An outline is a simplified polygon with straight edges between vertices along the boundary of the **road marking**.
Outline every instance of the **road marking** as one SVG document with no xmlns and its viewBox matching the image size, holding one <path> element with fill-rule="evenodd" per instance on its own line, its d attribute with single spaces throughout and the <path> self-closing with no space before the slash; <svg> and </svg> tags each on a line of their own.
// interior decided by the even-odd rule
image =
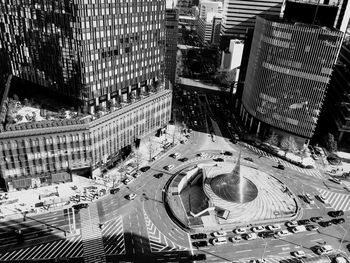
<svg viewBox="0 0 350 263">
<path fill-rule="evenodd" d="M 284 251 L 282 252 L 277 253 L 279 254 L 283 254 L 290 253 L 290 251 Z"/>
<path fill-rule="evenodd" d="M 288 244 L 285 244 L 281 245 L 275 245 L 275 247 L 285 247 L 290 245 Z"/>
<path fill-rule="evenodd" d="M 323 239 L 313 239 L 315 240 L 310 240 L 310 242 L 323 241 Z"/>
<path fill-rule="evenodd" d="M 305 235 L 309 235 L 307 236 L 312 235 L 318 234 L 316 232 L 312 232 Z"/>
<path fill-rule="evenodd" d="M 242 253 L 252 251 L 251 249 L 247 250 L 236 251 L 236 253 Z"/>
</svg>

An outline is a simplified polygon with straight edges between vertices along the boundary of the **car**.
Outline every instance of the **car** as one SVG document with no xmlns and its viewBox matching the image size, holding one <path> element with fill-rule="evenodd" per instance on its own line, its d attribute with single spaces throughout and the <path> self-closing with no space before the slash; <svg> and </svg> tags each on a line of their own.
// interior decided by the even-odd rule
<svg viewBox="0 0 350 263">
<path fill-rule="evenodd" d="M 274 235 L 277 237 L 282 237 L 286 236 L 291 235 L 291 234 L 292 233 L 287 230 L 282 230 L 278 232 Z"/>
<path fill-rule="evenodd" d="M 192 243 L 193 246 L 196 247 L 204 247 L 208 245 L 208 242 L 204 240 L 200 240 L 202 241 L 197 241 Z"/>
<path fill-rule="evenodd" d="M 140 172 L 136 172 L 131 175 L 135 178 L 137 178 L 142 175 L 141 174 Z"/>
<path fill-rule="evenodd" d="M 227 244 L 227 238 L 225 237 L 220 237 L 212 239 L 212 244 L 215 245 L 220 245 Z"/>
<path fill-rule="evenodd" d="M 238 228 L 232 231 L 235 233 L 238 234 L 245 234 L 246 232 L 246 228 Z"/>
<path fill-rule="evenodd" d="M 79 203 L 81 204 L 76 204 L 72 206 L 74 209 L 79 210 L 84 208 L 88 208 L 89 206 L 89 204 L 85 203 Z"/>
<path fill-rule="evenodd" d="M 254 160 L 250 157 L 246 157 L 243 159 L 251 162 L 254 162 Z"/>
<path fill-rule="evenodd" d="M 312 217 L 309 219 L 313 222 L 317 222 L 323 220 L 323 217 L 319 216 L 315 216 L 317 217 Z"/>
<path fill-rule="evenodd" d="M 330 221 L 320 221 L 319 224 L 320 225 L 324 227 L 327 227 L 332 225 L 333 223 Z"/>
<path fill-rule="evenodd" d="M 306 229 L 309 231 L 315 231 L 319 229 L 319 227 L 315 225 L 306 225 Z"/>
<path fill-rule="evenodd" d="M 225 151 L 224 154 L 224 155 L 231 156 L 233 155 L 233 153 L 229 151 Z"/>
<path fill-rule="evenodd" d="M 164 167 L 164 169 L 169 171 L 173 169 L 175 166 L 173 165 L 168 165 Z"/>
<path fill-rule="evenodd" d="M 286 226 L 291 228 L 297 226 L 298 226 L 298 222 L 296 221 L 290 221 L 286 222 L 285 226 L 286 224 Z"/>
<path fill-rule="evenodd" d="M 322 255 L 328 254 L 333 252 L 334 250 L 332 246 L 330 245 L 323 245 L 325 246 L 320 246 L 316 251 L 317 254 Z"/>
<path fill-rule="evenodd" d="M 217 237 L 223 237 L 227 235 L 228 234 L 224 231 L 215 231 L 217 232 L 213 232 L 212 235 L 212 236 Z"/>
<path fill-rule="evenodd" d="M 238 134 L 234 134 L 234 139 L 237 141 L 240 139 Z"/>
<path fill-rule="evenodd" d="M 262 232 L 266 229 L 262 226 L 255 226 L 257 227 L 253 227 L 252 230 L 252 231 L 256 233 Z"/>
<path fill-rule="evenodd" d="M 224 162 L 224 159 L 222 158 L 221 158 L 212 159 L 216 162 Z"/>
<path fill-rule="evenodd" d="M 114 189 L 110 189 L 110 194 L 115 194 L 119 192 L 121 190 L 118 188 L 112 188 Z"/>
<path fill-rule="evenodd" d="M 258 238 L 257 234 L 255 233 L 251 233 L 247 234 L 244 234 L 244 238 L 247 240 L 253 240 Z"/>
<path fill-rule="evenodd" d="M 185 144 L 188 140 L 186 139 L 184 140 L 180 140 L 180 142 L 181 144 Z"/>
<path fill-rule="evenodd" d="M 207 153 L 203 152 L 199 153 L 196 155 L 199 157 L 206 157 L 209 155 Z"/>
<path fill-rule="evenodd" d="M 282 228 L 281 227 L 279 224 L 272 224 L 274 225 L 269 225 L 265 228 L 272 231 L 274 231 Z"/>
<path fill-rule="evenodd" d="M 318 160 L 320 158 L 315 154 L 316 153 L 312 154 L 312 158 L 315 160 Z"/>
<path fill-rule="evenodd" d="M 135 179 L 131 177 L 129 177 L 125 179 L 124 178 L 123 183 L 126 185 L 130 183 Z"/>
<path fill-rule="evenodd" d="M 184 157 L 177 160 L 180 160 L 178 161 L 184 162 L 188 161 L 188 158 Z"/>
<path fill-rule="evenodd" d="M 295 251 L 291 253 L 294 257 L 298 258 L 302 258 L 306 257 L 306 253 L 304 251 L 300 250 L 299 251 Z"/>
<path fill-rule="evenodd" d="M 181 157 L 181 153 L 176 152 L 176 153 L 171 154 L 170 157 L 177 159 L 180 155 Z"/>
<path fill-rule="evenodd" d="M 141 172 L 145 172 L 149 170 L 151 167 L 149 166 L 146 166 L 142 167 L 139 169 Z"/>
<path fill-rule="evenodd" d="M 266 260 L 264 259 L 252 259 L 254 260 L 250 260 L 249 263 L 266 263 Z"/>
<path fill-rule="evenodd" d="M 191 256 L 191 260 L 198 261 L 202 260 L 206 260 L 206 254 L 196 254 Z"/>
<path fill-rule="evenodd" d="M 319 200 L 323 203 L 326 203 L 326 198 L 322 195 L 320 194 L 317 196 Z"/>
<path fill-rule="evenodd" d="M 330 221 L 334 224 L 342 224 L 346 221 L 345 220 L 344 218 L 335 218 Z"/>
<path fill-rule="evenodd" d="M 344 211 L 342 210 L 334 210 L 336 211 L 332 211 L 328 212 L 328 215 L 332 217 L 339 217 L 344 215 Z"/>
<path fill-rule="evenodd" d="M 136 198 L 137 194 L 133 193 L 131 194 L 129 194 L 124 197 L 129 200 L 134 200 Z"/>
<path fill-rule="evenodd" d="M 294 227 L 290 230 L 294 233 L 298 233 L 306 231 L 306 227 L 303 225 L 299 225 L 299 226 Z"/>
<path fill-rule="evenodd" d="M 193 122 L 194 126 L 197 126 L 198 125 L 197 121 L 195 121 Z"/>
<path fill-rule="evenodd" d="M 310 204 L 314 204 L 315 203 L 314 200 L 310 194 L 306 193 L 304 197 L 305 197 L 306 202 Z"/>
<path fill-rule="evenodd" d="M 337 178 L 333 177 L 332 177 L 330 178 L 329 179 L 329 180 L 335 183 L 340 184 L 343 182 Z"/>
<path fill-rule="evenodd" d="M 274 237 L 275 233 L 274 231 L 267 231 L 259 233 L 259 236 L 263 238 L 269 238 Z"/>
<path fill-rule="evenodd" d="M 208 236 L 204 233 L 199 233 L 191 235 L 191 238 L 194 239 L 206 239 L 207 237 Z"/>
<path fill-rule="evenodd" d="M 310 224 L 310 220 L 306 219 L 302 219 L 297 221 L 299 225 L 305 225 Z"/>
<path fill-rule="evenodd" d="M 158 173 L 153 176 L 158 179 L 162 177 L 163 175 L 163 173 Z"/>
<path fill-rule="evenodd" d="M 278 164 L 277 168 L 283 170 L 285 169 L 285 166 L 282 164 Z"/>
<path fill-rule="evenodd" d="M 230 241 L 234 243 L 242 240 L 242 236 L 240 235 L 235 235 L 237 236 L 230 237 Z"/>
</svg>

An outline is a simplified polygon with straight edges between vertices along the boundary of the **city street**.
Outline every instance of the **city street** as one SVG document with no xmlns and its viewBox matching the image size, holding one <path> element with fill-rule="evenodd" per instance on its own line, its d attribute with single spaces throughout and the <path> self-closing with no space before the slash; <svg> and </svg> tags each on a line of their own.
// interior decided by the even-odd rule
<svg viewBox="0 0 350 263">
<path fill-rule="evenodd" d="M 293 257 L 291 253 L 301 249 L 309 256 L 315 256 L 313 248 L 325 243 L 332 245 L 335 250 L 340 250 L 348 253 L 346 247 L 350 242 L 349 224 L 350 216 L 350 195 L 342 186 L 329 181 L 327 176 L 314 169 L 303 169 L 279 159 L 243 142 L 233 143 L 221 133 L 218 127 L 223 127 L 224 119 L 220 117 L 215 125 L 217 119 L 212 115 L 212 123 L 203 121 L 189 126 L 193 131 L 186 143 L 176 145 L 151 164 L 151 168 L 128 184 L 122 187 L 118 193 L 108 195 L 96 201 L 96 210 L 92 205 L 75 212 L 75 223 L 73 227 L 72 211 L 59 211 L 35 217 L 3 222 L 0 229 L 0 261 L 11 260 L 39 259 L 59 257 L 82 257 L 88 250 L 83 244 L 80 230 L 85 231 L 81 226 L 87 223 L 93 225 L 95 242 L 102 240 L 102 248 L 108 260 L 114 261 L 127 260 L 138 262 L 154 261 L 161 262 L 189 262 L 193 254 L 205 254 L 208 262 L 248 262 L 252 259 L 264 258 L 269 262 L 276 262 Z M 302 209 L 297 219 L 321 216 L 326 220 L 333 219 L 326 215 L 328 211 L 339 209 L 344 210 L 345 224 L 323 227 L 313 223 L 319 227 L 319 231 L 307 231 L 282 237 L 251 240 L 242 240 L 235 243 L 228 241 L 225 245 L 215 246 L 211 243 L 212 235 L 206 230 L 208 246 L 196 248 L 192 246 L 191 231 L 185 231 L 170 218 L 164 203 L 164 191 L 166 184 L 177 172 L 190 165 L 206 162 L 212 162 L 212 156 L 219 156 L 224 151 L 231 151 L 235 159 L 240 152 L 242 158 L 250 157 L 256 166 L 267 174 L 271 174 L 284 183 L 299 200 Z M 215 107 L 197 95 L 199 100 L 190 99 L 197 105 L 196 115 L 204 116 L 203 108 Z M 24 243 L 19 245 L 14 232 L 20 228 L 24 236 Z M 169 156 L 174 153 L 178 153 L 187 158 L 186 163 Z M 306 203 L 303 198 L 307 192 L 316 200 L 313 204 Z M 179 109 L 191 123 L 195 117 L 185 115 L 192 112 Z M 285 170 L 276 169 L 278 160 L 286 166 Z M 326 200 L 324 204 L 314 196 L 324 195 Z M 136 198 L 130 201 L 125 197 L 130 194 L 136 194 Z M 209 156 L 205 158 L 196 156 L 201 152 L 206 152 Z M 175 165 L 169 172 L 163 168 L 168 165 Z M 59 253 L 49 248 L 62 248 Z M 153 175 L 163 173 L 163 177 L 157 178 Z M 232 237 L 235 233 L 228 231 L 227 236 Z M 282 229 L 288 229 L 281 220 Z M 67 233 L 74 229 L 78 230 L 72 234 Z M 208 129 L 212 130 L 214 137 L 209 134 Z M 184 103 L 187 107 L 191 107 L 190 103 Z M 232 230 L 237 227 L 232 224 Z M 89 216 L 85 217 L 87 211 Z"/>
</svg>

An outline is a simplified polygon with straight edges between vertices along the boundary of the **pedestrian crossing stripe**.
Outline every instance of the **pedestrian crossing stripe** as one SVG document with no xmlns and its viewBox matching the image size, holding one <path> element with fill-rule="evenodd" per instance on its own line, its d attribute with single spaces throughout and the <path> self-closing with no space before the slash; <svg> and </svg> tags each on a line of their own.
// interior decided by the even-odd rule
<svg viewBox="0 0 350 263">
<path fill-rule="evenodd" d="M 105 223 L 102 229 L 102 237 L 105 251 L 107 255 L 124 254 L 126 253 L 125 246 L 124 232 L 123 227 L 123 223 L 122 216 L 120 216 L 115 219 L 109 221 Z"/>
<path fill-rule="evenodd" d="M 279 162 L 285 166 L 292 169 L 304 174 L 318 178 L 323 179 L 324 179 L 324 176 L 316 169 L 305 169 L 297 166 L 277 157 L 272 155 L 257 148 L 251 145 L 245 143 L 244 145 L 251 150 L 256 152 L 262 156 L 264 156 L 276 162 Z"/>
<path fill-rule="evenodd" d="M 159 229 L 155 226 L 146 213 L 145 209 L 144 212 L 144 216 L 146 224 L 147 230 L 150 246 L 152 252 L 162 252 L 173 251 L 188 250 L 188 249 L 179 245 L 172 241 L 159 231 Z"/>
<path fill-rule="evenodd" d="M 330 191 L 323 189 L 319 188 L 317 189 L 324 198 L 325 196 L 326 202 L 326 203 L 330 205 L 333 209 L 337 210 L 350 211 L 350 195 L 348 194 L 342 193 L 338 193 Z"/>
</svg>

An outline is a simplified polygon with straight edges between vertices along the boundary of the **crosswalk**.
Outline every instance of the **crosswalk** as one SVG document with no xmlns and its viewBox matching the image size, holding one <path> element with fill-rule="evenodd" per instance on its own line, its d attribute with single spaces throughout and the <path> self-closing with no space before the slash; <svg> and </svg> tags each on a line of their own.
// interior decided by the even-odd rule
<svg viewBox="0 0 350 263">
<path fill-rule="evenodd" d="M 82 241 L 80 235 L 77 235 L 70 238 L 60 240 L 29 247 L 24 248 L 17 250 L 10 251 L 0 254 L 0 261 L 21 260 L 33 260 L 31 261 L 40 260 L 58 258 L 81 258 L 83 255 L 83 246 Z"/>
<path fill-rule="evenodd" d="M 125 246 L 125 241 L 124 236 L 123 225 L 122 216 L 119 216 L 119 217 L 110 221 L 105 223 L 102 230 L 102 235 L 104 246 L 105 251 L 107 255 L 124 254 L 126 253 Z"/>
<path fill-rule="evenodd" d="M 297 258 L 290 256 L 292 255 L 282 255 L 284 256 L 276 255 L 272 255 L 270 256 L 265 256 L 264 258 L 266 263 L 291 263 L 296 262 L 295 259 Z M 251 260 L 256 258 L 247 258 L 244 260 L 240 260 L 239 262 L 245 263 L 249 263 L 250 261 Z M 311 253 L 307 253 L 305 254 L 307 258 L 311 258 L 315 256 L 315 254 Z"/>
<path fill-rule="evenodd" d="M 147 229 L 150 246 L 152 252 L 163 252 L 174 251 L 187 250 L 187 248 L 181 246 L 168 239 L 164 234 L 159 231 L 159 230 L 153 223 L 148 216 L 144 209 L 144 215 Z"/>
<path fill-rule="evenodd" d="M 102 239 L 102 235 L 101 231 L 99 227 L 99 222 L 100 224 L 96 203 L 91 203 L 88 209 L 84 209 L 80 210 L 81 222 L 82 227 L 81 228 L 81 234 L 83 242 L 84 252 L 84 262 L 89 263 L 105 263 L 106 259 Z"/>
<path fill-rule="evenodd" d="M 319 170 L 315 169 L 304 169 L 290 163 L 286 161 L 268 153 L 259 149 L 259 148 L 253 146 L 245 143 L 243 144 L 249 149 L 255 152 L 276 162 L 280 162 L 282 164 L 286 167 L 290 168 L 304 174 L 317 178 L 321 179 L 325 179 L 325 176 L 321 174 Z"/>
<path fill-rule="evenodd" d="M 326 201 L 326 203 L 330 204 L 333 209 L 338 210 L 350 211 L 350 196 L 349 194 L 333 192 L 324 189 L 318 188 L 320 189 L 316 189 L 325 197 Z"/>
</svg>

